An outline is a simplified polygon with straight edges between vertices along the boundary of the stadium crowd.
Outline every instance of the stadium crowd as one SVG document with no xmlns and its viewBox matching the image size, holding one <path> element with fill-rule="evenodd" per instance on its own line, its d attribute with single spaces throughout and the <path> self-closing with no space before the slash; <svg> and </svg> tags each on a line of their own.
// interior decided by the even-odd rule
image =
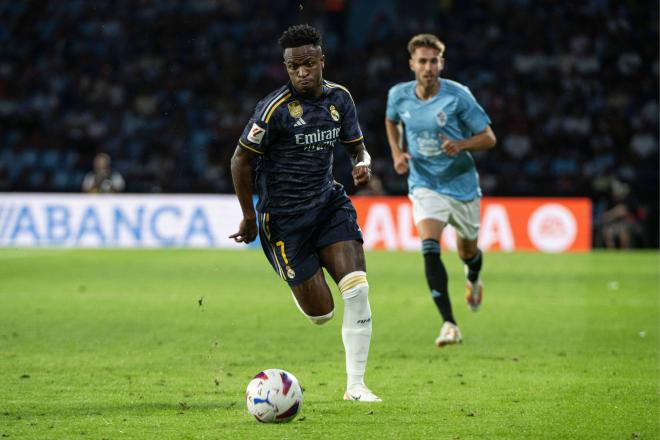
<svg viewBox="0 0 660 440">
<path fill-rule="evenodd" d="M 355 99 L 377 181 L 369 192 L 405 195 L 407 181 L 393 172 L 383 124 L 387 90 L 396 82 L 414 79 L 408 68 L 406 44 L 411 35 L 425 31 L 436 33 L 447 43 L 445 76 L 468 85 L 491 117 L 500 144 L 493 150 L 476 156 L 485 196 L 588 196 L 593 200 L 595 230 L 603 232 L 614 218 L 630 233 L 632 245 L 658 247 L 658 2 L 607 1 L 557 2 L 546 0 L 438 1 L 408 0 L 370 1 L 326 0 L 291 2 L 220 0 L 113 0 L 42 2 L 36 1 L 0 2 L 0 184 L 0 191 L 79 191 L 97 153 L 108 153 L 130 192 L 232 192 L 228 161 L 257 100 L 287 81 L 276 39 L 287 25 L 307 21 L 323 30 L 328 79 L 348 86 Z M 344 151 L 336 150 L 337 178 L 354 193 Z M 607 213 L 624 204 L 623 217 Z M 608 244 L 598 231 L 594 244 Z"/>
</svg>

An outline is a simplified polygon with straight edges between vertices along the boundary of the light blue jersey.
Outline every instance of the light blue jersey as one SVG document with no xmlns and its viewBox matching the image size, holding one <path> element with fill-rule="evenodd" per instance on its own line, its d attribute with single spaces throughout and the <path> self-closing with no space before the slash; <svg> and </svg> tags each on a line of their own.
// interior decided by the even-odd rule
<svg viewBox="0 0 660 440">
<path fill-rule="evenodd" d="M 435 96 L 425 101 L 418 98 L 415 93 L 416 81 L 399 83 L 389 90 L 386 114 L 387 119 L 397 123 L 403 123 L 405 130 L 405 139 L 412 159 L 409 163 L 410 169 L 408 181 L 410 194 L 417 187 L 427 188 L 462 201 L 468 201 L 481 196 L 475 164 L 471 154 L 462 150 L 455 158 L 444 154 L 441 148 L 444 136 L 452 140 L 466 139 L 485 130 L 490 123 L 489 117 L 478 103 L 468 88 L 457 82 L 440 78 L 440 88 Z"/>
</svg>

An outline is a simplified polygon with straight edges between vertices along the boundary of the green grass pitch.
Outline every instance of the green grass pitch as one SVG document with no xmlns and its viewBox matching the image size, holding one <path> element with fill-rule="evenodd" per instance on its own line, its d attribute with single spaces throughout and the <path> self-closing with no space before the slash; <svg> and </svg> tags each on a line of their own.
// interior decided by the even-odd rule
<svg viewBox="0 0 660 440">
<path fill-rule="evenodd" d="M 439 350 L 433 344 L 441 323 L 424 282 L 421 254 L 372 252 L 367 257 L 374 330 L 366 383 L 385 400 L 380 405 L 341 401 L 345 379 L 341 334 L 342 300 L 335 294 L 338 316 L 323 327 L 310 324 L 295 308 L 286 285 L 274 274 L 263 255 L 256 251 L 146 250 L 30 250 L 0 249 L 0 438 L 11 439 L 345 439 L 656 439 L 659 435 L 659 255 L 657 251 L 550 255 L 526 253 L 488 253 L 485 258 L 483 309 L 472 314 L 464 304 L 462 267 L 455 253 L 444 252 L 455 313 L 464 335 L 464 344 Z M 287 368 L 299 378 L 306 394 L 302 412 L 293 422 L 282 425 L 259 424 L 246 412 L 243 392 L 251 377 L 264 368 Z"/>
</svg>

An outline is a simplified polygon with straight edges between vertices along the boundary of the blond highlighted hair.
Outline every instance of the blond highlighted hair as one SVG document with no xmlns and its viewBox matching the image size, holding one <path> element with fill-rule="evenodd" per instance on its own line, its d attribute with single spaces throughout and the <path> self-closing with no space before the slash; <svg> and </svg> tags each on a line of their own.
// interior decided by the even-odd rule
<svg viewBox="0 0 660 440">
<path fill-rule="evenodd" d="M 410 40 L 407 47 L 410 54 L 412 56 L 415 50 L 420 47 L 426 47 L 436 49 L 438 50 L 441 57 L 444 55 L 445 47 L 444 43 L 434 35 L 426 33 L 416 35 Z"/>
</svg>

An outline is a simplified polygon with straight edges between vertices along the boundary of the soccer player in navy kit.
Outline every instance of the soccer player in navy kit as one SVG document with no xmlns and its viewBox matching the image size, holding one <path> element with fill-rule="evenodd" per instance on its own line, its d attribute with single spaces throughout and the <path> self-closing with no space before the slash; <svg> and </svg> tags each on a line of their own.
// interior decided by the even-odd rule
<svg viewBox="0 0 660 440">
<path fill-rule="evenodd" d="M 354 102 L 347 88 L 323 79 L 324 56 L 321 47 L 321 34 L 310 25 L 297 25 L 285 30 L 279 41 L 284 53 L 284 64 L 291 80 L 259 102 L 239 141 L 231 162 L 232 177 L 243 215 L 238 232 L 229 236 L 238 242 L 250 243 L 259 234 L 264 252 L 278 275 L 289 284 L 298 309 L 315 324 L 323 324 L 334 316 L 333 298 L 323 273 L 323 266 L 337 284 L 345 304 L 342 326 L 342 335 L 346 356 L 347 386 L 343 399 L 377 403 L 380 399 L 364 385 L 364 377 L 372 330 L 365 259 L 355 210 L 341 185 L 335 182 L 332 174 L 333 150 L 338 142 L 347 148 L 353 163 L 352 176 L 356 185 L 366 184 L 370 178 L 370 157 L 364 145 Z M 252 202 L 253 187 L 249 162 L 257 158 L 256 179 L 258 221 Z"/>
<path fill-rule="evenodd" d="M 444 321 L 436 341 L 438 347 L 461 342 L 462 337 L 453 315 L 448 289 L 447 272 L 440 256 L 440 242 L 443 229 L 448 223 L 456 228 L 458 254 L 465 264 L 466 278 L 466 299 L 469 307 L 475 311 L 482 301 L 483 287 L 479 278 L 483 257 L 477 246 L 477 240 L 480 223 L 480 203 L 481 193 L 474 161 L 469 152 L 489 149 L 495 146 L 496 138 L 490 126 L 490 119 L 471 93 L 468 88 L 454 81 L 440 78 L 444 63 L 444 45 L 434 34 L 420 34 L 412 38 L 408 45 L 410 69 L 415 73 L 415 81 L 400 83 L 389 89 L 385 123 L 395 171 L 400 174 L 408 173 L 409 196 L 413 205 L 413 218 L 422 241 L 426 279 L 434 301 Z M 405 139 L 407 151 L 401 149 Z"/>
</svg>

